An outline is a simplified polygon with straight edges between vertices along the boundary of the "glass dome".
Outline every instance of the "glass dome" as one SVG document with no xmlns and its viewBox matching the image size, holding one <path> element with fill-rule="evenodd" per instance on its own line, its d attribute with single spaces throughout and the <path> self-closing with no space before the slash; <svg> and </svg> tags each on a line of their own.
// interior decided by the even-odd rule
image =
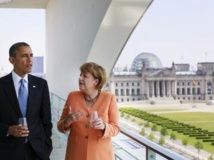
<svg viewBox="0 0 214 160">
<path fill-rule="evenodd" d="M 142 53 L 136 56 L 132 63 L 131 67 L 131 71 L 143 70 L 142 69 L 142 67 L 147 68 L 162 68 L 162 64 L 159 58 L 155 55 L 151 53 L 144 53 L 146 52 Z"/>
</svg>

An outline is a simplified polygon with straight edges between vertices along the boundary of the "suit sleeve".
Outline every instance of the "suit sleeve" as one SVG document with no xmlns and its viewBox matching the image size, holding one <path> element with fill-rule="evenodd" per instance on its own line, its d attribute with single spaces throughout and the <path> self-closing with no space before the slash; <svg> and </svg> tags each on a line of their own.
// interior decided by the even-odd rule
<svg viewBox="0 0 214 160">
<path fill-rule="evenodd" d="M 4 88 L 5 88 L 5 84 L 3 80 L 1 78 L 0 85 L 0 141 L 3 140 L 5 140 L 7 137 L 9 126 L 9 124 L 13 124 L 13 122 L 12 118 L 9 118 L 7 114 L 8 112 L 4 111 L 6 110 L 10 107 L 7 107 L 8 101 L 6 100 L 10 99 L 6 96 L 8 96 L 5 91 Z M 10 111 L 9 113 L 11 113 Z M 8 120 L 5 120 L 6 119 Z"/>
<path fill-rule="evenodd" d="M 49 153 L 50 154 L 52 150 L 52 142 L 51 138 L 52 134 L 52 129 L 51 114 L 50 99 L 48 85 L 46 80 L 45 82 L 43 95 L 42 106 L 43 104 L 42 109 L 42 117 L 43 125 L 45 130 L 46 136 L 46 142 L 47 148 L 46 153 Z"/>
<path fill-rule="evenodd" d="M 120 132 L 119 121 L 119 112 L 115 96 L 113 95 L 112 94 L 111 101 L 108 113 L 109 121 L 109 123 L 105 123 L 106 127 L 104 133 L 103 138 L 107 138 L 110 137 L 115 136 Z"/>
</svg>

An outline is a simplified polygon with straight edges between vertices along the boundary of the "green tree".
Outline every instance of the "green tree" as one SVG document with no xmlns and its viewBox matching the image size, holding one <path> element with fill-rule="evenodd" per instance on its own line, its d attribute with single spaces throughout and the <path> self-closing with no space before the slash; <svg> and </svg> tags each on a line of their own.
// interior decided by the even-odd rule
<svg viewBox="0 0 214 160">
<path fill-rule="evenodd" d="M 130 118 L 130 115 L 128 114 L 126 114 L 125 118 L 128 119 Z"/>
<path fill-rule="evenodd" d="M 139 127 L 140 126 L 143 126 L 144 124 L 144 123 L 140 121 L 141 122 L 138 122 Z"/>
<path fill-rule="evenodd" d="M 159 144 L 162 145 L 164 145 L 165 141 L 165 140 L 164 136 L 161 136 L 159 140 Z"/>
<path fill-rule="evenodd" d="M 168 135 L 167 129 L 164 127 L 162 127 L 160 133 L 161 131 L 161 135 L 164 136 Z"/>
<path fill-rule="evenodd" d="M 148 139 L 152 141 L 152 139 L 153 141 L 155 137 L 154 136 L 153 132 L 151 132 L 148 137 Z"/>
<path fill-rule="evenodd" d="M 186 147 L 188 144 L 188 140 L 187 139 L 183 139 L 182 141 L 182 145 L 185 146 L 185 153 L 186 151 Z"/>
<path fill-rule="evenodd" d="M 155 123 L 152 127 L 152 131 L 157 131 L 158 129 L 157 125 Z"/>
<path fill-rule="evenodd" d="M 212 155 L 211 154 L 208 158 L 208 160 L 214 160 L 214 156 Z"/>
<path fill-rule="evenodd" d="M 203 150 L 203 143 L 199 141 L 197 141 L 194 146 L 195 146 L 195 147 L 198 151 L 198 160 L 199 158 L 199 153 L 202 148 Z"/>
<path fill-rule="evenodd" d="M 131 119 L 132 122 L 136 122 L 136 119 L 134 118 Z"/>
<path fill-rule="evenodd" d="M 177 138 L 176 134 L 172 132 L 170 135 L 170 138 L 173 142 L 173 148 L 174 146 L 174 142 Z"/>
<path fill-rule="evenodd" d="M 141 135 L 145 136 L 146 134 L 146 133 L 144 128 L 142 128 L 140 132 L 140 136 Z"/>
<path fill-rule="evenodd" d="M 150 127 L 150 123 L 148 122 L 147 122 L 143 125 L 148 128 Z"/>
</svg>

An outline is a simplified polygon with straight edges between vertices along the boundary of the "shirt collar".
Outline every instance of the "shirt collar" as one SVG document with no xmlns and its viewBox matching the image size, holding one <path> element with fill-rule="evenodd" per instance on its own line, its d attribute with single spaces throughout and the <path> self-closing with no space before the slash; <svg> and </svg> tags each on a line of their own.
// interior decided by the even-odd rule
<svg viewBox="0 0 214 160">
<path fill-rule="evenodd" d="M 13 71 L 12 72 L 12 77 L 15 84 L 18 84 L 19 82 L 22 78 L 23 77 L 21 77 L 18 75 Z M 27 83 L 28 83 L 28 74 L 26 74 L 23 78 Z"/>
</svg>

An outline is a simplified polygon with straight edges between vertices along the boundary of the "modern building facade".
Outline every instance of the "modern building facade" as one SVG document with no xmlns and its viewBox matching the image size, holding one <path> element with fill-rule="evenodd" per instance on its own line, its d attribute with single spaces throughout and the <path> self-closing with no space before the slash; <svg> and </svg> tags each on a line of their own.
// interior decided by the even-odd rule
<svg viewBox="0 0 214 160">
<path fill-rule="evenodd" d="M 133 62 L 130 70 L 125 69 L 125 71 L 118 71 L 118 69 L 114 69 L 117 71 L 113 71 L 106 86 L 105 85 L 105 90 L 109 91 L 115 94 L 117 97 L 118 102 L 145 100 L 166 99 L 186 101 L 199 100 L 214 100 L 214 62 L 201 62 L 197 64 L 197 71 L 190 71 L 190 64 L 174 64 L 173 62 L 170 68 L 163 68 L 159 58 L 153 54 L 149 53 L 141 53 L 135 58 Z"/>
</svg>

